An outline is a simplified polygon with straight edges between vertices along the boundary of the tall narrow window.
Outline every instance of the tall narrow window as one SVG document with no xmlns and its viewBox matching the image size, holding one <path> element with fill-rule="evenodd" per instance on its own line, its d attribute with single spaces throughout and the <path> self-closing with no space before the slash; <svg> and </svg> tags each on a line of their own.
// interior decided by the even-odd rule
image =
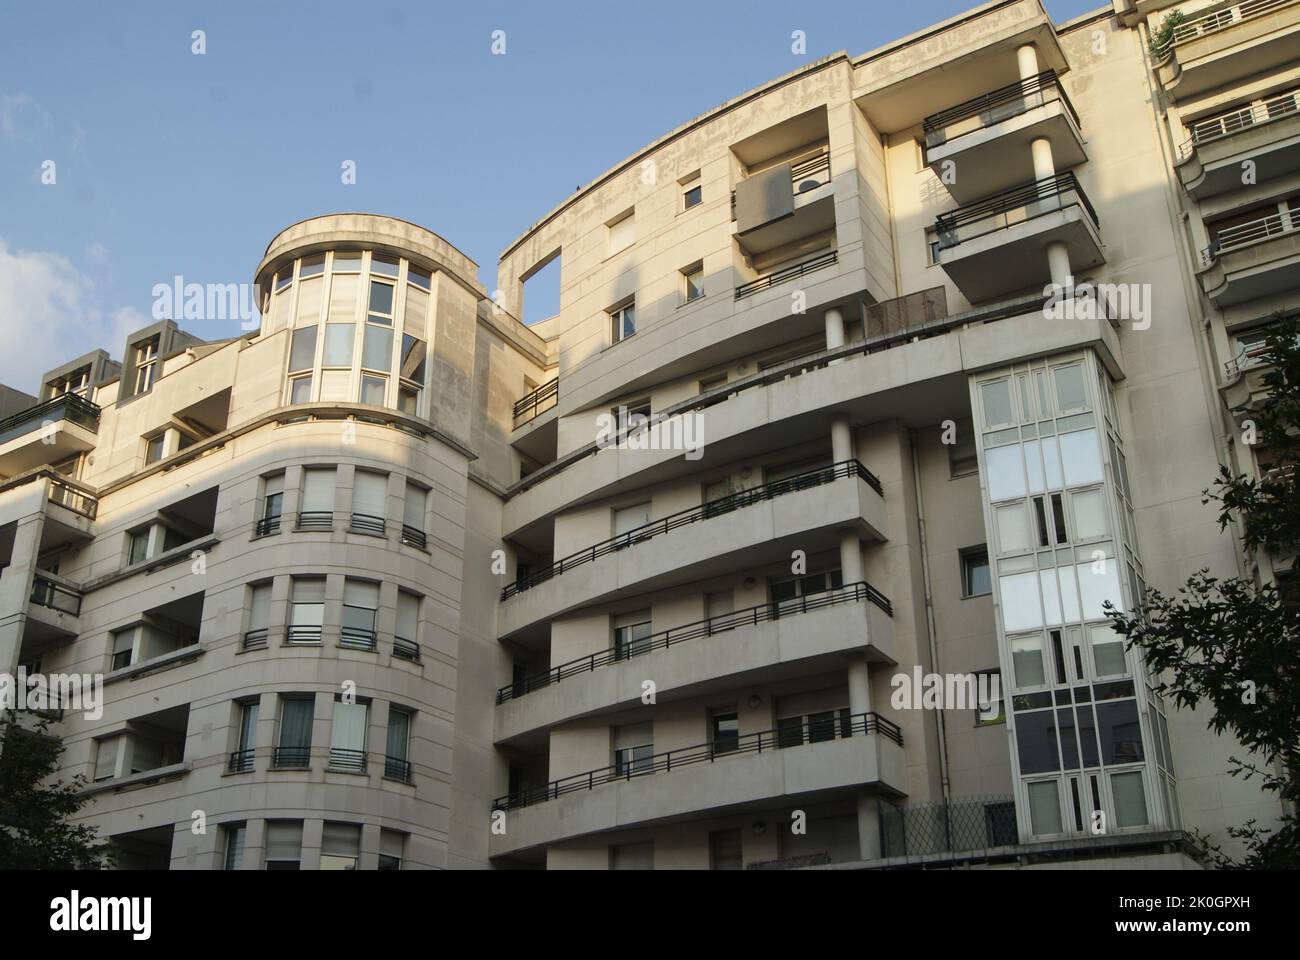
<svg viewBox="0 0 1300 960">
<path fill-rule="evenodd" d="M 247 828 L 245 823 L 223 825 L 221 829 L 224 839 L 222 865 L 222 870 L 238 870 L 243 868 L 245 843 Z"/>
<path fill-rule="evenodd" d="M 260 536 L 279 532 L 282 512 L 285 478 L 284 472 L 264 477 L 262 510 L 255 531 Z"/>
<path fill-rule="evenodd" d="M 418 485 L 408 482 L 405 487 L 405 494 L 403 506 L 403 524 L 401 536 L 401 542 L 422 549 L 426 548 L 425 521 L 427 505 L 428 491 Z"/>
<path fill-rule="evenodd" d="M 380 837 L 380 849 L 378 863 L 378 870 L 400 870 L 404 856 L 404 851 L 406 835 L 400 832 L 381 828 Z"/>
<path fill-rule="evenodd" d="M 614 617 L 614 643 L 617 659 L 625 659 L 648 651 L 651 631 L 651 617 L 649 609 L 620 615 Z"/>
<path fill-rule="evenodd" d="M 309 468 L 303 471 L 302 495 L 298 520 L 298 529 L 330 529 L 332 525 L 335 492 L 336 468 Z"/>
<path fill-rule="evenodd" d="M 704 274 L 702 262 L 698 262 L 682 270 L 684 293 L 684 300 L 688 303 L 703 297 L 704 293 L 703 286 Z"/>
<path fill-rule="evenodd" d="M 726 710 L 719 712 L 715 711 L 711 715 L 711 743 L 714 755 L 737 751 L 739 747 L 739 729 L 738 716 L 735 710 Z"/>
<path fill-rule="evenodd" d="M 290 610 L 287 637 L 288 644 L 310 644 L 319 643 L 322 637 L 325 585 L 325 580 L 322 576 L 310 578 L 294 578 L 292 582 Z"/>
<path fill-rule="evenodd" d="M 361 826 L 356 824 L 327 822 L 323 824 L 320 870 L 357 870 L 360 851 Z"/>
<path fill-rule="evenodd" d="M 991 580 L 988 553 L 984 547 L 961 552 L 963 596 L 969 597 L 991 594 Z"/>
<path fill-rule="evenodd" d="M 653 772 L 653 745 L 652 722 L 613 726 L 614 765 L 617 775 L 621 776 Z"/>
<path fill-rule="evenodd" d="M 96 757 L 93 778 L 96 782 L 117 777 L 125 739 L 125 735 L 119 734 L 96 741 Z"/>
<path fill-rule="evenodd" d="M 742 845 L 742 833 L 739 828 L 730 830 L 714 831 L 709 833 L 710 849 L 710 870 L 741 870 L 743 866 Z"/>
<path fill-rule="evenodd" d="M 374 650 L 376 643 L 376 623 L 379 595 L 379 584 L 349 578 L 345 581 L 340 644 L 355 649 Z"/>
<path fill-rule="evenodd" d="M 243 639 L 243 648 L 250 649 L 265 646 L 268 640 L 272 586 L 271 581 L 250 585 L 250 604 L 248 622 Z"/>
<path fill-rule="evenodd" d="M 135 564 L 147 559 L 150 534 L 150 527 L 128 533 L 128 564 Z"/>
<path fill-rule="evenodd" d="M 381 535 L 385 532 L 385 526 L 388 479 L 387 475 L 359 470 L 354 473 L 354 482 L 351 521 L 350 527 L 353 532 Z"/>
<path fill-rule="evenodd" d="M 364 702 L 346 702 L 336 698 L 333 707 L 330 748 L 328 761 L 331 768 L 356 772 L 366 772 L 366 740 L 368 716 L 368 704 Z"/>
<path fill-rule="evenodd" d="M 124 668 L 132 664 L 135 653 L 135 642 L 139 631 L 137 627 L 130 627 L 113 634 L 111 669 L 116 670 Z"/>
<path fill-rule="evenodd" d="M 411 724 L 411 712 L 395 705 L 390 705 L 388 719 L 384 777 L 405 782 L 411 781 L 411 766 L 409 760 L 409 743 Z"/>
<path fill-rule="evenodd" d="M 277 745 L 273 755 L 273 768 L 294 768 L 307 767 L 310 762 L 314 708 L 314 696 L 283 696 L 281 700 L 281 715 Z"/>
<path fill-rule="evenodd" d="M 393 653 L 394 657 L 419 662 L 418 622 L 421 597 L 400 589 L 397 598 L 397 614 Z"/>
<path fill-rule="evenodd" d="M 288 870 L 295 871 L 300 869 L 302 838 L 302 821 L 266 821 L 266 838 L 265 869 L 270 870 Z"/>
<path fill-rule="evenodd" d="M 614 308 L 609 311 L 611 333 L 611 343 L 617 343 L 634 335 L 636 331 L 635 316 L 635 304 L 630 302 L 623 306 Z"/>
<path fill-rule="evenodd" d="M 635 222 L 634 211 L 630 210 L 607 224 L 608 249 L 607 254 L 612 255 L 630 247 L 635 239 Z"/>
<path fill-rule="evenodd" d="M 133 395 L 137 395 L 149 392 L 158 378 L 159 360 L 160 334 L 134 344 L 136 377 Z"/>
<path fill-rule="evenodd" d="M 259 703 L 256 699 L 243 702 L 238 705 L 238 738 L 235 752 L 231 756 L 229 767 L 231 772 L 246 772 L 252 770 L 254 765 L 257 726 L 259 713 Z"/>
</svg>

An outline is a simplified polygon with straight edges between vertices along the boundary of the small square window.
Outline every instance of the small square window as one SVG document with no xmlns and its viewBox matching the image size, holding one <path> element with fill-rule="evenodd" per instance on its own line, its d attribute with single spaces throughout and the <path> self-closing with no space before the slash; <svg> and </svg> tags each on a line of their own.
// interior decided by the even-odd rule
<svg viewBox="0 0 1300 960">
<path fill-rule="evenodd" d="M 360 399 L 361 403 L 379 406 L 385 405 L 386 378 L 365 375 L 361 377 Z"/>
<path fill-rule="evenodd" d="M 145 464 L 151 464 L 160 461 L 163 457 L 164 446 L 165 442 L 165 435 L 160 434 L 158 436 L 146 439 Z"/>
<path fill-rule="evenodd" d="M 961 565 L 963 597 L 971 597 L 991 594 L 991 575 L 988 555 L 986 547 L 979 547 L 961 552 Z"/>
<path fill-rule="evenodd" d="M 636 333 L 634 303 L 630 302 L 625 306 L 611 310 L 609 314 L 611 326 L 611 343 L 617 343 L 630 337 Z"/>
<path fill-rule="evenodd" d="M 685 189 L 683 195 L 683 209 L 688 210 L 702 202 L 702 187 L 698 181 Z"/>
<path fill-rule="evenodd" d="M 293 378 L 290 382 L 290 404 L 296 404 L 307 403 L 311 401 L 312 378 L 309 374 L 308 376 Z"/>
</svg>

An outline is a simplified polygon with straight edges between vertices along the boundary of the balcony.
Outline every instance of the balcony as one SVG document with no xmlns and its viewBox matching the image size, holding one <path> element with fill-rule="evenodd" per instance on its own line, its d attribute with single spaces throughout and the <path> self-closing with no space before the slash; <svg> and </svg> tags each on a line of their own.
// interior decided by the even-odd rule
<svg viewBox="0 0 1300 960">
<path fill-rule="evenodd" d="M 892 796 L 904 794 L 902 736 L 899 726 L 874 712 L 836 717 L 810 716 L 783 719 L 778 728 L 665 752 L 627 764 L 610 766 L 558 779 L 544 785 L 498 798 L 493 808 L 510 813 L 506 835 L 491 837 L 490 855 L 498 856 L 583 835 L 677 820 L 718 808 L 786 802 L 802 795 L 854 790 L 868 785 Z"/>
<path fill-rule="evenodd" d="M 410 783 L 412 779 L 412 764 L 404 758 L 385 755 L 384 778 L 404 783 Z"/>
<path fill-rule="evenodd" d="M 838 262 L 838 253 L 834 249 L 804 261 L 780 269 L 756 279 L 737 286 L 734 292 L 734 299 L 739 300 L 832 265 Z"/>
<path fill-rule="evenodd" d="M 1237 3 L 1219 4 L 1183 22 L 1175 28 L 1164 60 L 1158 68 L 1159 80 L 1173 99 L 1181 100 L 1288 65 L 1300 58 L 1300 0 L 1243 0 Z"/>
<path fill-rule="evenodd" d="M 402 544 L 414 547 L 420 550 L 427 550 L 427 538 L 424 531 L 410 525 L 402 524 L 400 534 L 400 541 Z"/>
<path fill-rule="evenodd" d="M 1203 292 L 1220 307 L 1234 306 L 1255 299 L 1285 292 L 1300 285 L 1300 209 L 1271 214 L 1219 231 L 1210 245 L 1201 251 L 1202 270 L 1199 277 Z"/>
<path fill-rule="evenodd" d="M 752 175 L 739 182 L 731 194 L 732 214 L 741 248 L 751 257 L 835 228 L 834 197 L 829 154 L 822 152 L 795 163 L 782 163 Z"/>
<path fill-rule="evenodd" d="M 386 531 L 386 518 L 353 512 L 350 516 L 350 532 L 383 537 Z"/>
<path fill-rule="evenodd" d="M 932 115 L 924 119 L 926 162 L 956 201 L 963 203 L 1003 191 L 1034 179 L 1031 142 L 1044 137 L 1051 142 L 1054 161 L 1059 169 L 1068 169 L 1087 160 L 1078 116 L 1053 70 L 1049 70 Z M 955 164 L 956 178 L 943 176 L 949 164 Z"/>
<path fill-rule="evenodd" d="M 271 769 L 307 769 L 310 765 L 310 746 L 280 746 L 273 748 Z"/>
<path fill-rule="evenodd" d="M 1178 149 L 1177 169 L 1181 182 L 1189 194 L 1202 200 L 1242 188 L 1243 163 L 1248 160 L 1255 164 L 1255 182 L 1264 183 L 1290 174 L 1300 166 L 1300 91 L 1290 91 L 1228 113 L 1194 122 L 1191 135 Z"/>
<path fill-rule="evenodd" d="M 353 749 L 331 747 L 328 754 L 327 765 L 332 770 L 356 773 L 365 773 L 367 769 L 368 757 L 365 751 Z"/>
<path fill-rule="evenodd" d="M 254 769 L 255 755 L 255 750 L 251 749 L 245 749 L 231 752 L 227 766 L 227 770 L 232 773 L 245 772 L 249 772 Z"/>
<path fill-rule="evenodd" d="M 501 600 L 515 600 L 502 606 L 497 625 L 502 636 L 545 623 L 560 614 L 632 591 L 645 591 L 689 583 L 741 563 L 753 565 L 788 556 L 792 541 L 798 537 L 801 549 L 812 551 L 814 540 L 829 550 L 839 539 L 830 535 L 840 529 L 859 528 L 867 539 L 884 540 L 884 505 L 878 479 L 854 459 L 746 490 L 672 514 L 599 543 L 530 574 L 502 589 Z M 584 566 L 583 576 L 564 578 L 563 574 Z"/>
<path fill-rule="evenodd" d="M 1054 242 L 1066 243 L 1075 276 L 1104 262 L 1097 213 L 1071 171 L 1031 182 L 960 207 L 935 219 L 935 259 L 972 304 L 1028 289 L 1042 289 L 1051 279 L 1045 247 Z"/>
<path fill-rule="evenodd" d="M 42 644 L 75 639 L 79 632 L 79 620 L 82 597 L 81 589 L 70 582 L 46 572 L 39 572 L 35 575 L 29 600 L 27 624 L 24 633 L 24 648 L 29 644 Z"/>
<path fill-rule="evenodd" d="M 329 531 L 333 529 L 333 513 L 329 511 L 305 511 L 299 513 L 297 519 L 297 529 L 301 531 Z"/>
<path fill-rule="evenodd" d="M 11 477 L 31 469 L 60 461 L 68 457 L 94 448 L 101 408 L 76 394 L 65 394 L 0 420 L 0 476 Z"/>
<path fill-rule="evenodd" d="M 500 743 L 567 720 L 625 708 L 639 702 L 645 676 L 654 676 L 660 702 L 708 694 L 722 686 L 741 686 L 761 672 L 778 666 L 786 679 L 838 668 L 846 654 L 864 651 L 869 662 L 895 663 L 895 636 L 891 602 L 868 583 L 860 582 L 829 591 L 780 602 L 771 602 L 663 630 L 621 648 L 610 648 L 529 676 L 497 690 L 496 740 Z"/>
<path fill-rule="evenodd" d="M 558 376 L 536 388 L 514 403 L 513 411 L 513 425 L 516 430 L 523 425 L 532 421 L 542 413 L 554 407 L 558 399 Z"/>
</svg>

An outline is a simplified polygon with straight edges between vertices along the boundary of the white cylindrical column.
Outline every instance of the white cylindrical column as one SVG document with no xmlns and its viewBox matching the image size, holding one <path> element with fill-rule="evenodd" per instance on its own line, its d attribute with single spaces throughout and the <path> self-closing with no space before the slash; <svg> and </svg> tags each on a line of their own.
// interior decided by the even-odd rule
<svg viewBox="0 0 1300 960">
<path fill-rule="evenodd" d="M 864 653 L 859 651 L 851 654 L 848 670 L 848 679 L 850 706 L 850 712 L 855 715 L 870 712 L 871 705 L 868 664 Z"/>
<path fill-rule="evenodd" d="M 864 574 L 861 553 L 861 545 L 856 533 L 850 532 L 843 535 L 840 542 L 840 564 L 842 581 L 846 586 L 864 581 Z"/>
<path fill-rule="evenodd" d="M 845 334 L 843 317 L 840 310 L 832 308 L 827 310 L 824 315 L 826 342 L 827 349 L 833 349 L 843 346 L 845 342 Z"/>
<path fill-rule="evenodd" d="M 1035 180 L 1050 179 L 1056 175 L 1051 143 L 1047 138 L 1037 138 L 1031 142 L 1031 151 Z"/>
<path fill-rule="evenodd" d="M 1049 244 L 1046 249 L 1052 283 L 1062 290 L 1069 290 L 1073 287 L 1068 247 L 1066 243 L 1057 241 Z"/>
<path fill-rule="evenodd" d="M 1038 61 L 1035 47 L 1031 44 L 1021 45 L 1017 50 L 1017 60 L 1020 78 L 1024 80 L 1034 77 L 1039 73 Z"/>
<path fill-rule="evenodd" d="M 856 459 L 856 454 L 853 441 L 851 428 L 846 417 L 842 415 L 836 415 L 833 419 L 831 425 L 831 436 L 833 459 L 835 463 Z"/>
</svg>

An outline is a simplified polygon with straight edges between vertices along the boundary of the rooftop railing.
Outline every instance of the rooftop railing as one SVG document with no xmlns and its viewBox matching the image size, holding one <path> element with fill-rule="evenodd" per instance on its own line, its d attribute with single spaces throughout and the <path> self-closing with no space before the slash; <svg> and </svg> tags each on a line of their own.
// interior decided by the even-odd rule
<svg viewBox="0 0 1300 960">
<path fill-rule="evenodd" d="M 568 678 L 586 674 L 603 667 L 628 661 L 633 657 L 672 646 L 685 641 L 727 633 L 746 626 L 777 620 L 841 604 L 870 601 L 892 618 L 893 614 L 891 601 L 866 581 L 847 585 L 824 592 L 780 601 L 772 601 L 660 631 L 646 637 L 563 663 L 544 672 L 529 675 L 518 681 L 498 689 L 495 700 L 498 705 L 558 683 Z"/>
<path fill-rule="evenodd" d="M 883 496 L 881 482 L 857 460 L 848 460 L 768 483 L 677 512 L 617 535 L 535 571 L 507 586 L 501 591 L 501 600 L 507 599 L 584 564 L 687 525 L 712 518 L 789 493 L 824 485 L 841 478 L 858 477 Z"/>
<path fill-rule="evenodd" d="M 98 405 L 76 394 L 65 394 L 50 399 L 0 420 L 0 444 L 41 428 L 46 421 L 65 421 L 77 424 L 93 432 L 98 430 L 101 409 Z"/>
<path fill-rule="evenodd" d="M 534 419 L 543 411 L 551 408 L 558 400 L 558 376 L 532 390 L 514 404 L 513 412 L 514 424 L 516 428 Z"/>
<path fill-rule="evenodd" d="M 1218 6 L 1214 9 L 1188 19 L 1177 25 L 1172 32 L 1171 41 L 1175 45 L 1228 28 L 1244 21 L 1264 15 L 1294 4 L 1298 0 L 1244 0 L 1241 2 Z"/>
<path fill-rule="evenodd" d="M 940 250 L 950 249 L 960 244 L 1071 206 L 1078 206 L 1085 210 L 1094 227 L 1099 227 L 1099 219 L 1094 208 L 1079 184 L 1073 172 L 1068 171 L 1051 177 L 1030 182 L 978 200 L 937 217 L 935 223 L 936 238 Z"/>
<path fill-rule="evenodd" d="M 876 734 L 902 746 L 902 730 L 891 721 L 873 712 L 849 715 L 845 712 L 839 715 L 833 713 L 783 719 L 777 729 L 737 736 L 639 758 L 552 781 L 546 785 L 522 790 L 496 799 L 493 805 L 494 810 L 513 810 L 556 799 L 572 792 L 591 790 L 610 783 L 670 772 L 674 769 L 746 754 L 797 747 L 805 744 L 848 738 L 855 735 Z"/>
<path fill-rule="evenodd" d="M 1195 122 L 1192 127 L 1192 135 L 1178 147 L 1178 162 L 1188 160 L 1199 146 L 1229 137 L 1244 130 L 1253 128 L 1300 112 L 1300 91 L 1289 92 L 1232 112 Z"/>
<path fill-rule="evenodd" d="M 1018 81 L 924 118 L 923 127 L 927 147 L 936 147 L 955 137 L 973 130 L 986 128 L 1049 102 L 1058 101 L 1064 105 L 1076 126 L 1080 125 L 1079 117 L 1064 91 L 1054 70 L 1048 70 L 1026 79 Z M 982 121 L 955 132 L 950 129 L 965 121 L 980 117 Z"/>
</svg>

